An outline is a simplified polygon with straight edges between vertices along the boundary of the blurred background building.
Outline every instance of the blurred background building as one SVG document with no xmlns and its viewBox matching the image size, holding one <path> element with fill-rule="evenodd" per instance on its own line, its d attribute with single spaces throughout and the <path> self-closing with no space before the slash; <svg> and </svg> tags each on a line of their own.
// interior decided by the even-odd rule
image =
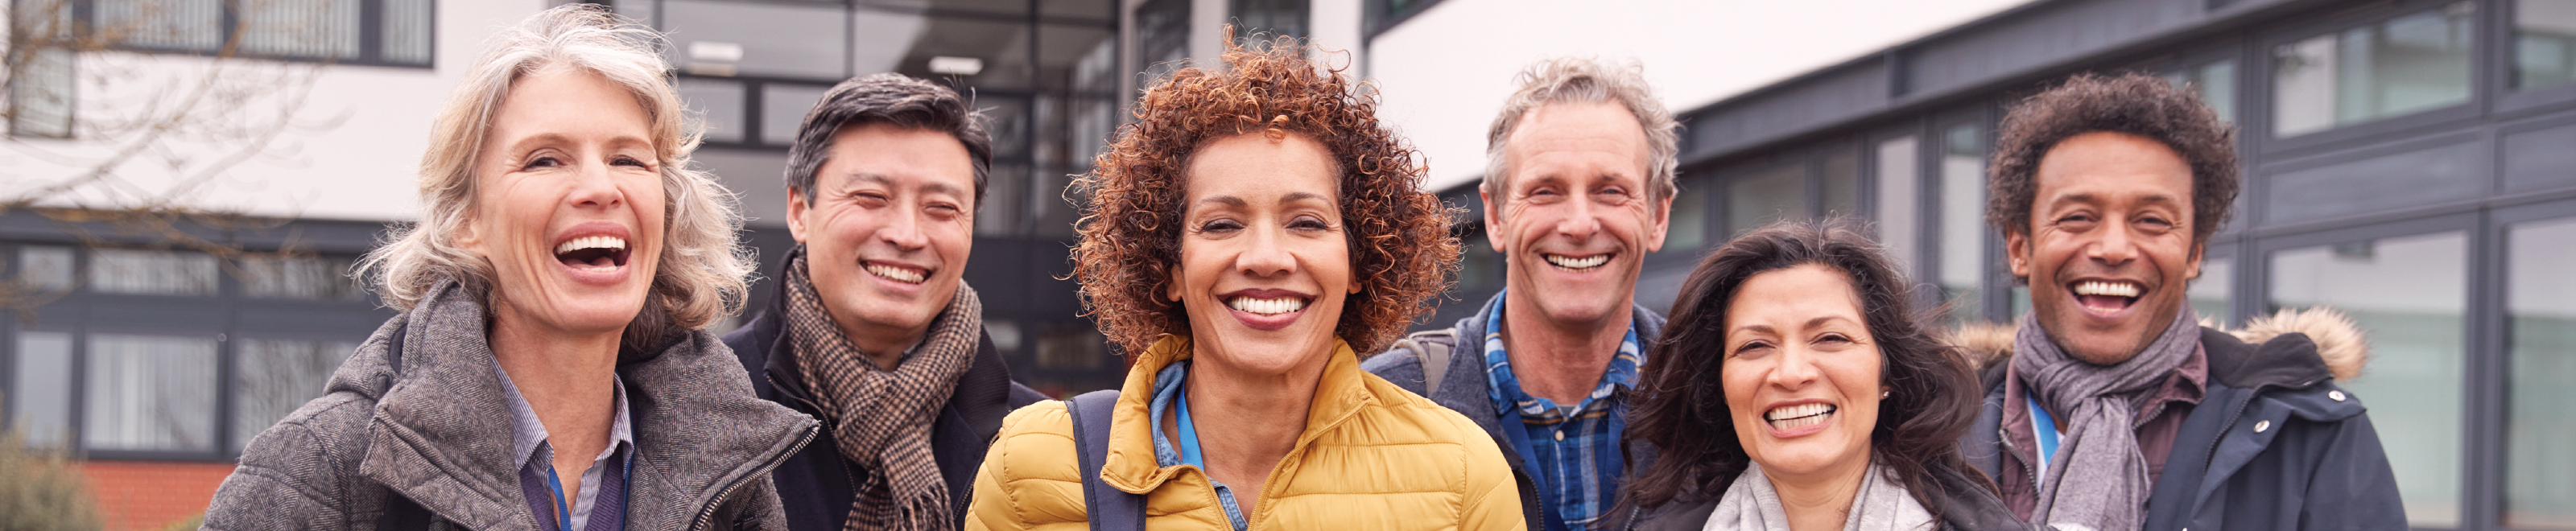
<svg viewBox="0 0 2576 531">
<path fill-rule="evenodd" d="M 1637 60 L 1684 123 L 1682 185 L 1665 251 L 1649 258 L 1639 299 L 1666 308 L 1692 262 L 1728 236 L 1780 217 L 1865 216 L 1954 322 L 2008 320 L 2028 306 L 1981 215 L 1985 156 L 2004 106 L 2073 72 L 2149 71 L 2192 86 L 2237 126 L 2246 188 L 2233 221 L 2216 237 L 2191 296 L 2201 315 L 2232 324 L 2279 307 L 2329 305 L 2352 312 L 2375 339 L 2371 370 L 2349 386 L 2368 401 L 2395 464 L 2413 527 L 2431 529 L 2576 529 L 2576 332 L 2576 150 L 2576 0 L 2057 0 L 1559 3 L 1536 0 L 609 0 L 614 9 L 671 33 L 675 81 L 711 132 L 696 159 L 742 195 L 766 276 L 792 242 L 783 227 L 785 148 L 805 110 L 835 81 L 887 70 L 945 82 L 973 96 L 992 121 L 996 161 L 966 279 L 985 294 L 988 328 L 1020 379 L 1051 393 L 1113 387 L 1124 368 L 1080 310 L 1065 258 L 1075 214 L 1067 176 L 1087 171 L 1141 86 L 1221 52 L 1226 34 L 1307 38 L 1326 62 L 1375 83 L 1383 117 L 1429 155 L 1430 188 L 1471 211 L 1483 166 L 1483 132 L 1523 64 L 1558 54 Z M 413 175 L 433 115 L 493 29 L 553 4 L 548 0 L 13 0 L 0 180 L 0 411 L 40 446 L 78 451 L 112 529 L 150 528 L 200 512 L 245 440 L 311 397 L 354 345 L 391 314 L 343 272 L 388 226 L 417 216 Z M 1456 289 L 1426 326 L 1458 319 L 1501 287 L 1501 266 L 1472 216 L 1457 228 L 1471 246 Z M 765 279 L 749 307 L 767 303 Z"/>
</svg>

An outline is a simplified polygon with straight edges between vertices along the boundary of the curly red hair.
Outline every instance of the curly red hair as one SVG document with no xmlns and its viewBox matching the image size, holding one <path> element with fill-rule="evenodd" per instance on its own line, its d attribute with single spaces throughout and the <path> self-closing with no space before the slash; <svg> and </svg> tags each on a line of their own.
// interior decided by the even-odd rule
<svg viewBox="0 0 2576 531">
<path fill-rule="evenodd" d="M 1416 150 L 1375 119 L 1376 98 L 1360 93 L 1340 69 L 1326 71 L 1305 57 L 1306 45 L 1282 37 L 1260 52 L 1229 45 L 1222 73 L 1187 67 L 1145 92 L 1135 111 L 1135 122 L 1121 128 L 1114 143 L 1096 159 L 1095 171 L 1078 178 L 1076 186 L 1092 195 L 1088 211 L 1078 223 L 1081 241 L 1073 251 L 1074 272 L 1088 310 L 1109 340 L 1131 354 L 1140 352 L 1163 334 L 1190 334 L 1183 307 L 1160 297 L 1171 278 L 1169 268 L 1178 263 L 1187 165 L 1195 151 L 1213 140 L 1243 134 L 1300 134 L 1327 147 L 1339 171 L 1340 207 L 1351 252 L 1353 279 L 1362 289 L 1341 311 L 1335 333 L 1360 353 L 1376 352 L 1392 342 L 1446 290 L 1461 248 L 1447 225 L 1456 212 L 1420 188 L 1425 169 Z"/>
</svg>

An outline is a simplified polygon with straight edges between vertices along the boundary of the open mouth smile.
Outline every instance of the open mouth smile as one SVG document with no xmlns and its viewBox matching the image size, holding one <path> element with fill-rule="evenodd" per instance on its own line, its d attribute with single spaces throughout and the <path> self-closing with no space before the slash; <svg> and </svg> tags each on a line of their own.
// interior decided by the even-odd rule
<svg viewBox="0 0 2576 531">
<path fill-rule="evenodd" d="M 1556 254 L 1543 254 L 1542 256 L 1545 261 L 1559 269 L 1576 272 L 1587 272 L 1598 268 L 1607 263 L 1614 254 L 1608 253 L 1579 257 Z"/>
<path fill-rule="evenodd" d="M 2116 314 L 2129 308 L 2134 305 L 2143 291 L 2143 287 L 2137 283 L 2125 281 L 2078 281 L 2069 285 L 2069 290 L 2075 297 L 2079 306 L 2089 312 L 2102 315 Z"/>
<path fill-rule="evenodd" d="M 1273 331 L 1286 328 L 1302 316 L 1303 312 L 1313 300 L 1312 296 L 1287 290 L 1267 289 L 1253 289 L 1233 292 L 1220 297 L 1221 301 L 1232 310 L 1231 314 L 1247 326 L 1258 330 Z"/>
<path fill-rule="evenodd" d="M 902 284 L 918 285 L 924 282 L 931 270 L 916 267 L 872 262 L 862 262 L 863 269 L 874 276 Z"/>
<path fill-rule="evenodd" d="M 600 235 L 572 238 L 558 244 L 553 252 L 557 260 L 568 267 L 579 270 L 602 271 L 613 270 L 627 264 L 630 254 L 626 239 L 622 237 Z"/>
<path fill-rule="evenodd" d="M 1775 432 L 1786 432 L 1814 426 L 1824 423 L 1839 409 L 1835 406 L 1823 403 L 1810 403 L 1775 408 L 1763 413 L 1763 417 Z"/>
</svg>

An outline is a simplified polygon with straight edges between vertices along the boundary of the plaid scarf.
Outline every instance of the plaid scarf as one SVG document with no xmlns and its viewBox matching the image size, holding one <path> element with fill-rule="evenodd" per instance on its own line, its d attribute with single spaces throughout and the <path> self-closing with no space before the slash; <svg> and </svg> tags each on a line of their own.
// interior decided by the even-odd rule
<svg viewBox="0 0 2576 531">
<path fill-rule="evenodd" d="M 848 341 L 822 304 L 800 255 L 788 269 L 785 327 L 805 385 L 820 399 L 816 402 L 842 455 L 869 472 L 854 489 L 855 498 L 844 530 L 955 530 L 950 494 L 933 457 L 929 430 L 962 374 L 970 367 L 981 331 L 981 304 L 973 289 L 961 284 L 949 305 L 933 321 L 922 343 L 891 371 L 878 368 Z"/>
</svg>

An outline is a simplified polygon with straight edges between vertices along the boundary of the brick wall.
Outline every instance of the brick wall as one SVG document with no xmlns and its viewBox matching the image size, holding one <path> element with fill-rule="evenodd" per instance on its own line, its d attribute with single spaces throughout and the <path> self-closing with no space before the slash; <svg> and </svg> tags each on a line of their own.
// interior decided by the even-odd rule
<svg viewBox="0 0 2576 531">
<path fill-rule="evenodd" d="M 99 510 L 105 521 L 107 531 L 128 531 L 156 529 L 180 520 L 197 516 L 206 510 L 217 487 L 235 469 L 233 463 L 129 461 L 88 461 L 83 465 Z"/>
</svg>

